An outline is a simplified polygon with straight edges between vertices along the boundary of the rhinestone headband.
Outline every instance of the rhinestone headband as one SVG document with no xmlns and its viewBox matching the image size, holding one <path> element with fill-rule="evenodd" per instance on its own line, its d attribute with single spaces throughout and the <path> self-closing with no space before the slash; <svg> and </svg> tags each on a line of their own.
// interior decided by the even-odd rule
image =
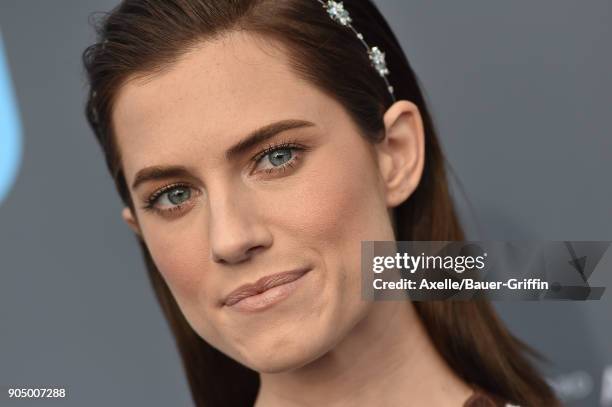
<svg viewBox="0 0 612 407">
<path fill-rule="evenodd" d="M 385 61 L 385 53 L 376 46 L 370 47 L 365 41 L 363 35 L 354 28 L 351 24 L 352 20 L 348 12 L 344 7 L 343 2 L 318 0 L 326 10 L 331 19 L 352 30 L 365 48 L 368 54 L 371 64 L 383 79 L 392 98 L 395 102 L 394 88 L 389 83 L 387 76 L 390 72 Z"/>
</svg>

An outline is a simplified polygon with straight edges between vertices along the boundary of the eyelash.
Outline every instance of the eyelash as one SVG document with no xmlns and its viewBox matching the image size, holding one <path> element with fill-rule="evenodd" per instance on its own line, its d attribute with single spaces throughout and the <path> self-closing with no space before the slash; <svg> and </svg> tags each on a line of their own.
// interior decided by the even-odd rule
<svg viewBox="0 0 612 407">
<path fill-rule="evenodd" d="M 286 141 L 275 144 L 271 144 L 255 155 L 251 160 L 255 166 L 264 158 L 271 153 L 280 150 L 288 149 L 300 152 L 296 155 L 292 155 L 289 161 L 275 167 L 257 171 L 256 173 L 264 172 L 268 175 L 274 173 L 285 172 L 288 168 L 292 168 L 302 155 L 308 148 L 293 141 Z M 141 207 L 143 210 L 156 212 L 164 215 L 181 210 L 184 206 L 188 205 L 187 201 L 184 203 L 178 204 L 167 209 L 159 209 L 154 205 L 162 195 L 167 192 L 177 188 L 193 189 L 190 185 L 183 183 L 174 183 L 165 186 L 152 193 L 149 197 L 145 199 L 145 205 Z"/>
</svg>

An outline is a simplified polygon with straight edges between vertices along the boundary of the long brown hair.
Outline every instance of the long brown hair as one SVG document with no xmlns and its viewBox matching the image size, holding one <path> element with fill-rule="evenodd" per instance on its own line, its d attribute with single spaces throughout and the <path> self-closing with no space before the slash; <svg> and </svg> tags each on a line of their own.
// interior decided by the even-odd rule
<svg viewBox="0 0 612 407">
<path fill-rule="evenodd" d="M 182 54 L 198 43 L 232 30 L 245 30 L 285 44 L 293 71 L 341 103 L 367 139 L 374 144 L 384 130 L 382 115 L 393 102 L 384 83 L 371 68 L 366 52 L 353 33 L 330 19 L 317 0 L 125 0 L 97 23 L 98 41 L 83 52 L 83 59 L 90 87 L 86 104 L 86 116 L 104 153 L 105 160 L 123 203 L 136 213 L 121 165 L 121 158 L 114 139 L 111 112 L 118 89 L 131 77 L 152 75 L 168 67 Z M 454 371 L 465 381 L 508 400 L 526 406 L 554 406 L 557 402 L 550 388 L 530 362 L 529 357 L 538 354 L 507 331 L 487 300 L 414 302 L 414 306 L 436 348 Z M 345 0 L 344 4 L 356 26 L 369 44 L 378 46 L 386 52 L 391 82 L 398 100 L 409 100 L 417 105 L 424 121 L 425 137 L 425 168 L 418 188 L 404 203 L 392 210 L 397 240 L 464 240 L 464 235 L 455 212 L 447 184 L 444 160 L 433 124 L 415 75 L 392 31 L 374 4 L 368 0 Z M 221 353 L 196 334 L 184 318 L 152 258 L 144 241 L 138 237 L 148 273 L 157 297 L 176 339 L 196 406 L 247 406 L 253 404 L 259 387 L 259 374 Z"/>
</svg>

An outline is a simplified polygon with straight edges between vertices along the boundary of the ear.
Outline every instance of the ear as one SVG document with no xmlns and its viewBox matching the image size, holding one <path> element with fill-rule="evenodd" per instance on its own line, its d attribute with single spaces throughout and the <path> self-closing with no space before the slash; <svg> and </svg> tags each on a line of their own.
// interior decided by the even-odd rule
<svg viewBox="0 0 612 407">
<path fill-rule="evenodd" d="M 142 234 L 137 220 L 133 214 L 129 207 L 124 207 L 122 211 L 122 218 L 134 232 L 136 234 L 140 237 L 142 238 Z"/>
<path fill-rule="evenodd" d="M 387 207 L 395 207 L 402 203 L 414 192 L 420 181 L 424 166 L 424 155 L 425 141 L 423 123 L 418 107 L 413 102 L 402 100 L 394 103 L 385 113 L 383 117 L 385 129 L 385 139 L 376 145 L 380 173 L 384 184 Z"/>
</svg>

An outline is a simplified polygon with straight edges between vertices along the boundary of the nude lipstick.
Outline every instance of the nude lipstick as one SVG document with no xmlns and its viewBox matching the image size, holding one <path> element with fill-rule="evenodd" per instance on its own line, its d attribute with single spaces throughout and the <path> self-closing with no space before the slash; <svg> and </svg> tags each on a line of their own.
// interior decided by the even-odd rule
<svg viewBox="0 0 612 407">
<path fill-rule="evenodd" d="M 232 291 L 224 300 L 224 305 L 231 308 L 239 311 L 250 312 L 261 311 L 268 308 L 289 296 L 297 287 L 301 278 L 311 269 L 305 268 L 269 275 L 261 278 L 254 283 L 243 285 Z"/>
</svg>

